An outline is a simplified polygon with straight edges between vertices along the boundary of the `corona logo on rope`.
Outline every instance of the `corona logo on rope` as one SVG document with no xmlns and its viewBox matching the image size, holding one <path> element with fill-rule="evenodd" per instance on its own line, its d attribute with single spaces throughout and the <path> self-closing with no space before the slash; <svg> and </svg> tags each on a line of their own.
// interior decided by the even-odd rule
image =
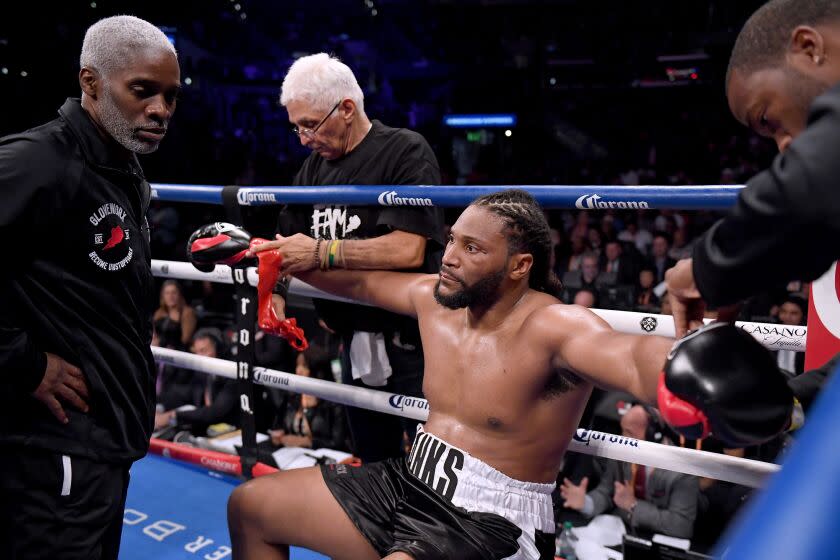
<svg viewBox="0 0 840 560">
<path fill-rule="evenodd" d="M 575 207 L 579 209 L 646 209 L 650 208 L 649 203 L 645 201 L 601 201 L 602 197 L 597 194 L 584 194 L 575 201 Z"/>
<path fill-rule="evenodd" d="M 254 203 L 260 203 L 275 204 L 277 201 L 274 193 L 261 192 L 257 192 L 249 190 L 240 190 L 237 194 L 237 199 L 240 205 L 251 205 Z"/>
<path fill-rule="evenodd" d="M 394 394 L 389 399 L 389 404 L 394 408 L 398 410 L 403 410 L 406 408 L 415 408 L 421 410 L 429 410 L 429 404 L 425 399 L 412 397 L 407 397 L 403 395 Z"/>
<path fill-rule="evenodd" d="M 591 441 L 602 441 L 606 443 L 612 443 L 634 447 L 638 447 L 639 441 L 635 439 L 612 434 L 604 433 L 580 428 L 576 430 L 573 440 L 584 444 L 588 446 Z"/>
<path fill-rule="evenodd" d="M 255 367 L 253 377 L 256 383 L 264 383 L 271 386 L 276 386 L 280 385 L 285 386 L 290 386 L 290 381 L 286 376 L 268 372 L 265 368 Z"/>
<path fill-rule="evenodd" d="M 433 202 L 430 198 L 416 197 L 400 197 L 396 191 L 385 191 L 380 194 L 377 199 L 379 204 L 385 206 L 433 206 Z"/>
</svg>

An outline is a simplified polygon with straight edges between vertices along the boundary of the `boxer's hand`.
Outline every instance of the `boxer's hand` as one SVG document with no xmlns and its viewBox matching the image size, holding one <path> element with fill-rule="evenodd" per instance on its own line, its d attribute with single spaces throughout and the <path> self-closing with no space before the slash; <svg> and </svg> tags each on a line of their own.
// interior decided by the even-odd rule
<svg viewBox="0 0 840 560">
<path fill-rule="evenodd" d="M 665 273 L 665 280 L 671 304 L 677 338 L 682 338 L 690 330 L 702 327 L 706 307 L 694 282 L 692 263 L 692 259 L 683 259 Z"/>
<path fill-rule="evenodd" d="M 284 298 L 278 294 L 272 294 L 272 306 L 276 315 L 278 320 L 282 321 L 286 318 L 285 313 L 286 302 Z"/>
<path fill-rule="evenodd" d="M 47 363 L 44 376 L 40 384 L 32 394 L 37 399 L 43 403 L 60 422 L 67 424 L 69 420 L 63 407 L 61 401 L 64 401 L 85 413 L 89 411 L 89 407 L 86 401 L 89 397 L 89 392 L 83 375 L 79 368 L 70 364 L 61 358 L 51 353 L 46 353 Z"/>
<path fill-rule="evenodd" d="M 771 439 L 783 431 L 790 422 L 794 399 L 785 377 L 778 367 L 771 353 L 750 335 L 737 327 L 723 323 L 712 323 L 676 342 L 669 355 L 659 382 L 658 405 L 664 419 L 678 432 L 690 439 L 701 439 L 711 434 L 730 448 L 745 447 L 762 443 Z"/>
<path fill-rule="evenodd" d="M 561 495 L 564 500 L 563 507 L 579 511 L 582 510 L 585 504 L 585 499 L 587 491 L 588 481 L 588 477 L 583 477 L 580 484 L 576 485 L 567 478 L 565 478 L 560 488 Z"/>
</svg>

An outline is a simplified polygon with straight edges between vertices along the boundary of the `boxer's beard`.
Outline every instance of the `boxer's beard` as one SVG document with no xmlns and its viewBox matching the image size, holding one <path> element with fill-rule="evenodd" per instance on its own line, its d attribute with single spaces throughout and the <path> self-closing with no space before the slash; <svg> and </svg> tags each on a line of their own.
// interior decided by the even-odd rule
<svg viewBox="0 0 840 560">
<path fill-rule="evenodd" d="M 470 286 L 459 279 L 455 279 L 462 286 L 461 290 L 445 295 L 440 292 L 440 278 L 437 283 L 434 290 L 434 298 L 441 305 L 450 309 L 458 309 L 468 307 L 488 307 L 495 303 L 500 297 L 499 288 L 505 276 L 505 269 L 503 268 L 498 271 L 490 274 Z"/>
<path fill-rule="evenodd" d="M 136 130 L 141 127 L 157 127 L 161 124 L 152 122 L 135 125 L 124 117 L 116 103 L 106 81 L 103 88 L 98 107 L 98 116 L 103 127 L 112 138 L 129 151 L 141 154 L 147 154 L 156 151 L 159 144 L 141 141 L 135 134 Z"/>
</svg>

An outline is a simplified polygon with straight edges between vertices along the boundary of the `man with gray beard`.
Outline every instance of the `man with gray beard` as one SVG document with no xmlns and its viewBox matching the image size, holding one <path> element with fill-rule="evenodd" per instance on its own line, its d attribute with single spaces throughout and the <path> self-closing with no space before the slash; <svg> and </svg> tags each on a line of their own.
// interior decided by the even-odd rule
<svg viewBox="0 0 840 560">
<path fill-rule="evenodd" d="M 155 301 L 146 216 L 151 193 L 135 154 L 154 152 L 166 132 L 181 85 L 176 51 L 163 33 L 151 23 L 128 15 L 100 20 L 86 31 L 80 59 L 81 99 L 68 99 L 59 110 L 59 118 L 39 127 L 0 139 L 0 235 L 10 241 L 0 279 L 0 456 L 0 549 L 4 558 L 114 559 L 118 554 L 129 466 L 147 452 L 154 416 L 154 361 L 150 350 L 151 314 Z"/>
</svg>

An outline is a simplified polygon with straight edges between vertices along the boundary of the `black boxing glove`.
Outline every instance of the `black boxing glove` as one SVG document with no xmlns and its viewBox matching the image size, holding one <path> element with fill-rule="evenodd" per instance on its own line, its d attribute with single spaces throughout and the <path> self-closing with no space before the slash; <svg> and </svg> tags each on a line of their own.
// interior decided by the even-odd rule
<svg viewBox="0 0 840 560">
<path fill-rule="evenodd" d="M 215 222 L 201 227 L 191 235 L 187 244 L 187 256 L 190 262 L 199 270 L 205 272 L 212 272 L 216 264 L 236 265 L 243 262 L 251 240 L 251 234 L 239 227 L 225 222 Z"/>
<path fill-rule="evenodd" d="M 794 403 L 793 394 L 770 352 L 750 335 L 737 327 L 726 323 L 711 323 L 676 342 L 669 354 L 658 386 L 658 405 L 664 420 L 678 432 L 690 439 L 699 439 L 712 435 L 728 447 L 739 448 L 766 442 L 785 430 L 790 422 Z"/>
</svg>

